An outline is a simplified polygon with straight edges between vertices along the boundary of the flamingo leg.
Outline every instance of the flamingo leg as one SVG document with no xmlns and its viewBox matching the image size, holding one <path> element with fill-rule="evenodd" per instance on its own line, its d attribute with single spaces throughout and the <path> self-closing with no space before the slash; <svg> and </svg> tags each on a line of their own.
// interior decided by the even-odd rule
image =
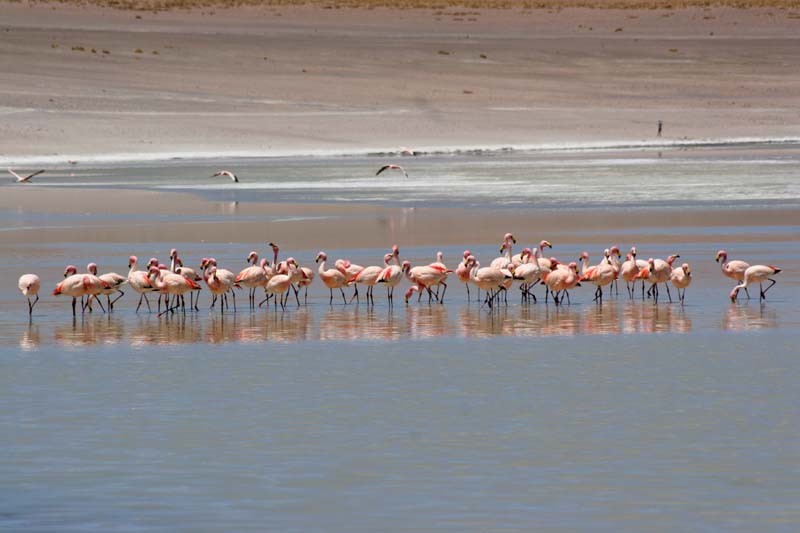
<svg viewBox="0 0 800 533">
<path fill-rule="evenodd" d="M 72 300 L 72 305 L 73 317 L 77 316 L 76 315 L 76 304 L 77 300 L 74 296 Z"/>
<path fill-rule="evenodd" d="M 762 289 L 761 291 L 760 298 L 765 300 L 766 299 L 765 295 L 768 290 L 774 285 L 776 284 L 776 280 L 775 280 L 771 278 L 766 278 L 771 282 L 770 284 L 766 289 Z"/>
<path fill-rule="evenodd" d="M 345 305 L 349 302 L 347 302 L 345 294 L 343 288 L 340 287 L 340 291 L 343 299 L 343 302 Z"/>
<path fill-rule="evenodd" d="M 354 293 L 350 300 L 350 302 L 351 304 L 354 298 L 357 299 L 357 303 L 360 303 L 360 298 L 358 292 L 358 285 L 356 284 L 354 284 Z"/>
<path fill-rule="evenodd" d="M 117 289 L 117 292 L 119 292 L 119 296 L 112 301 L 110 302 L 109 306 L 112 307 L 120 298 L 124 296 L 124 292 L 121 290 Z"/>
<path fill-rule="evenodd" d="M 467 300 L 469 303 L 470 299 L 470 294 L 469 283 L 466 283 L 467 296 Z"/>
<path fill-rule="evenodd" d="M 672 303 L 671 294 L 670 295 L 669 285 L 666 283 L 664 283 L 665 286 L 667 290 L 669 302 Z"/>
<path fill-rule="evenodd" d="M 442 292 L 442 294 L 439 300 L 439 304 L 443 304 L 444 301 L 444 297 L 446 293 L 447 288 L 447 284 L 443 282 L 441 284 L 444 288 Z"/>
<path fill-rule="evenodd" d="M 333 293 L 332 288 L 329 288 L 330 294 L 329 305 L 332 305 L 333 297 Z"/>
</svg>

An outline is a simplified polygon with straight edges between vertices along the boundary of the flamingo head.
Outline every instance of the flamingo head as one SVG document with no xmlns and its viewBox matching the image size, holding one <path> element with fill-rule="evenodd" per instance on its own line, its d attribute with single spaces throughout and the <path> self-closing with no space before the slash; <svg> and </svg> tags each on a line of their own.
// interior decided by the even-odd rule
<svg viewBox="0 0 800 533">
<path fill-rule="evenodd" d="M 438 250 L 436 255 L 437 257 L 437 262 L 442 263 L 443 261 L 443 252 L 439 251 Z"/>
<path fill-rule="evenodd" d="M 266 268 L 268 265 L 269 267 L 269 262 L 266 258 L 262 258 L 260 264 L 261 268 Z"/>
<path fill-rule="evenodd" d="M 256 251 L 251 251 L 248 255 L 246 259 L 247 264 L 248 263 L 254 263 L 258 261 L 258 255 Z"/>
<path fill-rule="evenodd" d="M 582 252 L 579 259 L 581 260 L 585 260 L 584 259 L 588 261 L 589 260 L 589 256 L 588 252 L 584 251 L 585 252 Z"/>
<path fill-rule="evenodd" d="M 523 249 L 521 253 L 521 257 L 523 260 L 532 254 L 532 252 L 530 248 L 527 247 Z"/>
<path fill-rule="evenodd" d="M 609 249 L 607 248 L 605 249 L 604 250 L 604 256 L 606 259 L 610 258 L 611 253 Z"/>
<path fill-rule="evenodd" d="M 170 252 L 169 258 L 172 259 L 177 256 L 177 251 L 174 247 Z"/>
<path fill-rule="evenodd" d="M 729 295 L 730 298 L 733 303 L 734 301 L 735 303 L 738 292 L 738 289 L 734 288 Z"/>
<path fill-rule="evenodd" d="M 215 279 L 215 280 L 218 279 L 217 276 L 217 269 L 216 265 L 212 265 L 209 271 L 209 276 Z"/>
<path fill-rule="evenodd" d="M 392 248 L 392 256 L 398 257 L 399 255 L 399 247 L 396 243 Z"/>
<path fill-rule="evenodd" d="M 394 254 L 392 253 L 386 253 L 384 256 L 384 263 L 388 263 L 394 256 Z"/>
<path fill-rule="evenodd" d="M 578 271 L 578 267 L 577 263 L 573 261 L 568 264 L 568 268 L 571 270 L 573 270 L 577 275 Z"/>
<path fill-rule="evenodd" d="M 87 271 L 93 275 L 97 275 L 97 271 L 98 269 L 97 265 L 94 263 L 89 263 L 87 266 Z"/>
<path fill-rule="evenodd" d="M 271 242 L 269 244 L 273 252 L 277 254 L 279 252 L 279 248 L 275 243 Z"/>
<path fill-rule="evenodd" d="M 315 259 L 315 262 L 318 263 L 321 261 L 323 261 L 327 260 L 327 256 L 325 252 L 324 251 L 320 251 L 317 255 Z"/>
<path fill-rule="evenodd" d="M 654 263 L 655 259 L 651 257 L 652 258 L 648 258 L 648 263 L 651 270 L 655 269 L 654 268 Z"/>
<path fill-rule="evenodd" d="M 201 259 L 200 268 L 201 270 L 205 269 L 208 263 L 208 258 L 203 258 Z"/>
<path fill-rule="evenodd" d="M 180 257 L 176 257 L 175 259 L 176 263 L 179 267 L 183 267 L 183 263 L 181 258 Z"/>
<path fill-rule="evenodd" d="M 555 270 L 560 263 L 556 258 L 552 257 L 548 259 L 549 260 L 551 264 L 550 265 L 551 270 Z"/>
<path fill-rule="evenodd" d="M 131 255 L 129 258 L 128 268 L 130 268 L 138 262 L 138 258 L 135 256 Z"/>
<path fill-rule="evenodd" d="M 206 266 L 211 266 L 215 267 L 217 266 L 217 262 L 215 258 L 211 257 L 213 258 L 208 258 L 206 264 L 208 265 Z"/>
<path fill-rule="evenodd" d="M 541 241 L 540 242 L 540 248 L 542 249 L 545 247 L 552 248 L 552 244 L 548 241 L 547 240 L 543 240 Z"/>
<path fill-rule="evenodd" d="M 507 248 L 509 244 L 509 241 L 504 241 L 501 245 L 499 251 L 501 253 L 503 253 Z"/>
<path fill-rule="evenodd" d="M 465 263 L 468 267 L 473 268 L 478 265 L 477 258 L 473 255 L 469 255 L 465 261 Z"/>
<path fill-rule="evenodd" d="M 630 253 L 633 259 L 634 258 L 635 260 L 637 253 L 637 251 L 635 245 L 633 248 L 632 246 Z"/>
<path fill-rule="evenodd" d="M 629 253 L 627 254 L 626 255 L 626 261 L 631 261 L 632 259 L 632 257 L 630 253 Z"/>
<path fill-rule="evenodd" d="M 405 301 L 407 305 L 409 303 L 408 302 L 412 295 L 415 291 L 419 291 L 419 287 L 415 285 L 412 285 L 405 293 Z"/>
<path fill-rule="evenodd" d="M 151 266 L 157 266 L 158 264 L 159 263 L 157 258 L 153 257 L 151 257 L 148 262 L 147 267 L 148 265 L 148 269 Z"/>
<path fill-rule="evenodd" d="M 150 266 L 148 269 L 148 274 L 150 278 L 156 277 L 160 275 L 159 267 L 155 266 Z"/>
<path fill-rule="evenodd" d="M 667 263 L 671 266 L 676 259 L 681 257 L 680 256 L 679 254 L 673 254 L 675 255 L 670 255 L 667 259 Z"/>
<path fill-rule="evenodd" d="M 727 252 L 724 250 L 719 250 L 716 255 L 715 257 L 715 261 L 718 262 L 722 261 L 723 263 L 726 261 L 727 257 Z"/>
<path fill-rule="evenodd" d="M 510 241 L 514 244 L 516 244 L 516 240 L 512 233 L 506 233 L 504 236 L 504 241 L 506 242 Z"/>
<path fill-rule="evenodd" d="M 287 265 L 291 265 L 295 267 L 295 268 L 299 268 L 299 266 L 296 260 L 292 257 L 291 257 L 286 260 Z"/>
<path fill-rule="evenodd" d="M 410 271 L 411 267 L 410 261 L 406 260 L 402 262 L 402 270 L 404 273 L 408 273 Z"/>
<path fill-rule="evenodd" d="M 68 265 L 70 266 L 67 266 L 64 272 L 64 276 L 65 278 L 71 275 L 73 275 L 77 273 L 77 267 L 73 265 Z"/>
<path fill-rule="evenodd" d="M 612 246 L 610 250 L 611 254 L 615 254 L 619 259 L 621 257 L 621 253 L 619 247 L 615 245 L 613 246 Z"/>
<path fill-rule="evenodd" d="M 689 266 L 688 263 L 683 263 L 681 267 L 685 274 L 689 277 L 691 277 L 691 271 Z"/>
<path fill-rule="evenodd" d="M 466 250 L 463 253 L 463 258 L 466 260 L 471 254 L 472 256 L 471 252 L 472 251 Z"/>
</svg>

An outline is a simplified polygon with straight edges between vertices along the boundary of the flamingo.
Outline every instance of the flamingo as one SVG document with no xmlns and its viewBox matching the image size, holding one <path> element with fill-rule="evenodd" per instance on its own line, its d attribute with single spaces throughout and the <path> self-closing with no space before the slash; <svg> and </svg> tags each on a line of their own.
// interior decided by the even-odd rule
<svg viewBox="0 0 800 533">
<path fill-rule="evenodd" d="M 738 294 L 739 289 L 747 289 L 748 284 L 758 282 L 760 286 L 760 300 L 766 300 L 765 293 L 777 282 L 769 276 L 780 273 L 783 269 L 769 265 L 754 265 L 747 268 L 744 273 L 744 280 L 733 289 L 730 294 L 731 301 L 735 302 Z M 772 283 L 764 290 L 762 283 L 767 280 Z"/>
<path fill-rule="evenodd" d="M 32 312 L 33 308 L 39 299 L 38 293 L 40 288 L 40 278 L 35 274 L 28 273 L 21 276 L 18 281 L 18 287 L 23 296 L 27 297 L 29 308 L 29 317 L 32 316 Z M 31 303 L 31 297 L 35 297 L 35 299 Z"/>
<path fill-rule="evenodd" d="M 90 314 L 92 311 L 92 300 L 96 300 L 105 314 L 106 311 L 98 297 L 102 294 L 105 294 L 104 289 L 109 289 L 112 287 L 107 282 L 100 279 L 96 274 L 96 265 L 90 262 L 87 266 L 87 271 L 85 275 L 87 276 L 90 282 L 87 288 L 88 296 L 84 307 L 89 309 Z"/>
<path fill-rule="evenodd" d="M 46 171 L 43 169 L 27 175 L 26 176 L 22 176 L 18 174 L 9 168 L 8 172 L 13 175 L 16 179 L 15 183 L 21 183 L 28 182 L 34 177 Z"/>
<path fill-rule="evenodd" d="M 522 292 L 523 301 L 528 299 L 529 295 L 533 297 L 535 304 L 537 301 L 535 295 L 530 292 L 530 288 L 538 282 L 543 272 L 538 260 L 537 254 L 539 253 L 539 249 L 535 248 L 533 252 L 528 248 L 524 248 L 521 255 L 522 261 L 519 265 L 514 267 L 513 274 L 513 278 L 523 282 L 520 288 Z"/>
<path fill-rule="evenodd" d="M 175 273 L 179 274 L 192 281 L 197 282 L 203 281 L 203 277 L 193 268 L 184 266 L 182 259 L 180 257 L 176 257 L 176 264 L 178 265 L 175 269 Z M 198 310 L 199 293 L 195 298 L 195 291 L 190 291 L 190 309 Z"/>
<path fill-rule="evenodd" d="M 470 269 L 467 265 L 467 260 L 470 255 L 472 255 L 468 249 L 463 252 L 463 260 L 459 264 L 455 272 L 457 277 L 461 282 L 465 284 L 467 293 L 467 297 L 468 303 L 470 300 L 470 291 L 469 287 L 470 279 Z"/>
<path fill-rule="evenodd" d="M 579 285 L 577 269 L 577 262 L 571 262 L 563 268 L 553 268 L 549 274 L 544 278 L 544 282 L 547 288 L 554 299 L 555 304 L 558 305 L 563 302 L 563 296 L 560 300 L 558 295 L 563 291 L 569 303 L 569 296 L 567 291 L 572 288 Z M 558 267 L 563 266 L 559 264 Z"/>
<path fill-rule="evenodd" d="M 213 309 L 218 296 L 221 296 L 221 312 L 223 311 L 222 307 L 227 305 L 227 293 L 230 291 L 233 297 L 234 311 L 236 310 L 235 292 L 233 291 L 236 276 L 230 270 L 217 268 L 217 262 L 215 258 L 204 259 L 201 263 L 201 268 L 204 272 L 204 278 L 213 296 L 212 305 L 209 307 Z"/>
<path fill-rule="evenodd" d="M 285 262 L 288 270 L 287 273 L 279 273 L 274 275 L 268 282 L 265 291 L 268 295 L 275 295 L 275 306 L 277 309 L 278 300 L 280 300 L 281 307 L 285 310 L 285 300 L 283 296 L 289 289 L 292 285 L 292 276 L 297 266 L 293 259 L 289 259 Z M 266 301 L 266 299 L 259 304 L 259 306 Z"/>
<path fill-rule="evenodd" d="M 582 275 L 579 279 L 580 282 L 584 281 L 588 281 L 596 285 L 596 289 L 594 301 L 602 303 L 603 287 L 612 283 L 617 276 L 617 273 L 612 264 L 605 261 L 595 266 L 589 267 L 589 252 L 583 251 L 580 257 L 583 263 L 582 271 Z M 609 254 L 609 250 L 605 249 L 605 259 L 608 259 Z"/>
<path fill-rule="evenodd" d="M 220 170 L 212 175 L 212 177 L 224 176 L 229 178 L 230 179 L 234 182 L 238 183 L 239 181 L 238 177 L 232 172 L 227 170 Z"/>
<path fill-rule="evenodd" d="M 307 298 L 308 288 L 312 283 L 314 279 L 315 274 L 312 268 L 305 267 L 299 267 L 301 277 L 297 283 L 298 289 L 305 288 L 304 295 L 304 304 L 307 304 Z"/>
<path fill-rule="evenodd" d="M 634 291 L 633 286 L 639 272 L 639 267 L 635 257 L 635 248 L 631 248 L 632 251 L 626 255 L 626 261 L 621 264 L 619 273 L 626 282 L 626 287 L 630 299 L 632 299 Z"/>
<path fill-rule="evenodd" d="M 444 275 L 437 285 L 437 296 L 440 302 L 443 303 L 444 298 L 447 288 L 446 280 L 448 274 L 453 272 L 453 270 L 447 268 L 443 261 L 443 252 L 438 251 L 436 261 L 429 264 L 428 267 L 438 270 L 444 274 Z M 441 297 L 439 297 L 438 290 L 439 284 L 445 288 L 442 292 Z"/>
<path fill-rule="evenodd" d="M 107 283 L 90 274 L 77 274 L 77 268 L 73 265 L 69 265 L 65 270 L 64 275 L 65 279 L 56 286 L 53 292 L 54 296 L 64 295 L 72 297 L 72 306 L 73 316 L 76 316 L 76 299 L 79 297 L 90 296 L 94 294 L 98 294 L 102 288 L 108 288 Z M 82 307 L 83 312 L 86 307 L 85 303 Z"/>
<path fill-rule="evenodd" d="M 500 250 L 501 255 L 505 251 L 504 255 L 496 258 L 490 263 L 490 267 L 498 269 L 503 269 L 508 267 L 508 265 L 512 263 L 512 245 L 516 244 L 516 240 L 511 233 L 505 233 Z"/>
<path fill-rule="evenodd" d="M 657 303 L 658 297 L 658 283 L 663 283 L 667 290 L 669 301 L 672 302 L 668 282 L 672 270 L 672 265 L 675 260 L 680 257 L 678 254 L 668 256 L 667 260 L 649 258 L 647 267 L 643 269 L 637 275 L 638 279 L 647 280 L 652 284 L 648 292 L 648 296 L 652 293 L 655 303 Z"/>
<path fill-rule="evenodd" d="M 137 265 L 138 261 L 137 257 L 133 255 L 129 257 L 129 271 L 127 279 L 129 285 L 135 291 L 140 294 L 140 299 L 135 312 L 138 313 L 140 307 L 143 299 L 146 303 L 149 311 L 151 311 L 150 305 L 145 293 L 154 290 L 150 282 L 148 273 L 137 269 Z"/>
<path fill-rule="evenodd" d="M 428 292 L 429 298 L 429 304 L 434 295 L 430 288 L 440 283 L 447 274 L 439 269 L 428 266 L 418 266 L 412 268 L 409 261 L 403 261 L 402 265 L 402 269 L 406 277 L 412 284 L 419 285 L 421 290 L 423 287 Z"/>
<path fill-rule="evenodd" d="M 367 286 L 366 297 L 368 303 L 372 302 L 374 304 L 373 290 L 379 279 L 384 267 L 378 266 L 369 266 L 362 269 L 357 273 L 349 278 L 348 279 L 348 285 L 353 284 L 355 287 L 354 295 L 350 299 L 356 298 L 359 302 L 358 284 L 363 284 Z"/>
<path fill-rule="evenodd" d="M 549 268 L 550 263 L 548 259 L 544 257 L 544 247 L 552 248 L 552 244 L 546 240 L 541 240 L 538 247 L 538 254 L 537 256 L 540 266 L 544 268 Z M 525 262 L 524 258 L 522 257 L 522 253 L 516 254 L 512 257 L 512 263 L 517 266 Z"/>
<path fill-rule="evenodd" d="M 128 282 L 127 278 L 113 272 L 100 275 L 97 274 L 98 269 L 96 263 L 90 263 L 87 267 L 88 272 L 98 277 L 109 285 L 109 288 L 102 289 L 101 294 L 107 295 L 107 303 L 109 312 L 113 310 L 113 305 L 125 294 L 119 287 L 127 283 Z M 110 295 L 116 292 L 120 293 L 114 300 L 110 300 Z"/>
<path fill-rule="evenodd" d="M 738 260 L 727 261 L 728 253 L 724 250 L 719 250 L 715 257 L 715 261 L 720 263 L 721 270 L 723 275 L 732 279 L 738 283 L 742 283 L 744 279 L 744 273 L 750 265 L 744 261 Z M 749 293 L 746 286 L 744 288 L 749 300 Z"/>
<path fill-rule="evenodd" d="M 393 301 L 393 293 L 395 286 L 399 284 L 403 277 L 403 272 L 402 267 L 396 264 L 388 264 L 392 259 L 396 257 L 394 253 L 388 253 L 384 255 L 384 267 L 379 276 L 378 281 L 380 283 L 385 283 L 387 286 L 387 299 L 391 304 Z"/>
<path fill-rule="evenodd" d="M 621 261 L 620 263 L 621 254 L 618 246 L 614 245 L 611 248 L 604 251 L 604 261 L 611 265 L 615 271 L 615 277 L 612 283 L 612 288 L 614 288 L 617 295 L 618 295 L 618 279 L 621 267 Z"/>
<path fill-rule="evenodd" d="M 481 269 L 480 264 L 474 256 L 468 256 L 467 263 L 470 268 L 470 274 L 471 282 L 487 293 L 485 300 L 481 307 L 488 304 L 489 308 L 493 309 L 493 301 L 501 289 L 505 288 L 504 286 L 510 275 L 502 270 L 491 266 L 482 268 Z"/>
<path fill-rule="evenodd" d="M 180 305 L 185 313 L 185 303 L 184 294 L 189 291 L 201 289 L 200 285 L 178 273 L 169 272 L 165 274 L 161 272 L 157 267 L 154 266 L 149 268 L 149 276 L 151 284 L 155 289 L 160 291 L 167 295 L 169 301 L 169 296 L 173 296 L 174 306 L 166 306 L 164 311 L 160 312 L 158 316 L 162 316 L 168 312 L 173 312 Z"/>
<path fill-rule="evenodd" d="M 330 297 L 329 304 L 332 305 L 333 295 L 333 289 L 338 288 L 341 292 L 342 297 L 345 304 L 347 303 L 343 288 L 346 284 L 347 280 L 345 274 L 336 268 L 332 269 L 326 269 L 327 254 L 323 251 L 320 251 L 317 255 L 315 262 L 319 264 L 318 271 L 319 276 L 325 286 L 329 288 L 330 292 Z"/>
<path fill-rule="evenodd" d="M 268 261 L 264 258 L 259 265 L 258 262 L 259 260 L 257 252 L 251 251 L 245 260 L 252 265 L 244 269 L 235 277 L 235 283 L 243 286 L 249 289 L 249 301 L 251 310 L 255 308 L 255 292 L 258 287 L 265 287 L 268 281 L 265 268 Z"/>
<path fill-rule="evenodd" d="M 683 263 L 680 267 L 673 269 L 670 275 L 670 280 L 677 291 L 681 305 L 684 305 L 686 287 L 690 285 L 692 280 L 690 267 L 687 263 Z M 681 293 L 681 289 L 683 289 L 683 293 Z"/>
<path fill-rule="evenodd" d="M 383 166 L 376 172 L 375 176 L 379 175 L 383 172 L 387 170 L 396 170 L 400 171 L 404 174 L 406 178 L 408 178 L 408 174 L 405 169 L 401 166 L 396 164 L 388 164 Z"/>
</svg>

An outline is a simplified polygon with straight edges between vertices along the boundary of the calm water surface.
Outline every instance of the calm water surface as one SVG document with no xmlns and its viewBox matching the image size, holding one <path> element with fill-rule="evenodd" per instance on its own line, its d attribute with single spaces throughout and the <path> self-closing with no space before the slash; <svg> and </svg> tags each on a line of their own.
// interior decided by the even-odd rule
<svg viewBox="0 0 800 533">
<path fill-rule="evenodd" d="M 270 530 L 275 531 L 535 530 L 690 531 L 796 531 L 800 526 L 800 367 L 800 285 L 794 272 L 800 253 L 797 242 L 758 242 L 744 220 L 737 252 L 754 262 L 771 262 L 786 268 L 766 303 L 726 300 L 731 283 L 721 277 L 708 244 L 682 244 L 679 251 L 696 276 L 685 305 L 627 299 L 625 291 L 596 306 L 588 286 L 573 291 L 571 306 L 521 305 L 515 289 L 506 305 L 493 312 L 467 301 L 463 288 L 453 280 L 444 305 L 421 303 L 386 305 L 383 290 L 376 290 L 376 306 L 329 304 L 327 290 L 315 283 L 307 306 L 249 311 L 242 296 L 236 313 L 209 312 L 204 294 L 200 312 L 163 317 L 134 312 L 135 300 L 128 293 L 110 316 L 99 313 L 71 319 L 68 302 L 44 296 L 31 322 L 13 281 L 0 286 L 0 527 L 12 531 Z M 9 280 L 22 268 L 41 272 L 46 294 L 63 271 L 63 257 L 46 253 L 63 245 L 37 243 L 36 263 L 25 263 L 33 248 L 8 248 L 0 272 Z M 102 264 L 123 264 L 133 243 L 92 243 L 85 252 Z M 221 265 L 239 266 L 252 243 L 233 243 L 217 256 Z M 380 257 L 383 250 L 329 250 L 329 256 L 346 255 L 363 265 Z M 415 262 L 432 259 L 434 248 L 406 248 L 403 254 Z M 175 243 L 187 257 L 203 256 L 201 244 Z M 316 249 L 292 251 L 301 263 L 312 263 Z M 643 255 L 664 256 L 675 249 L 659 246 L 642 250 Z M 496 246 L 471 246 L 480 257 L 496 256 Z M 556 252 L 557 256 L 577 256 L 583 245 Z M 462 248 L 444 248 L 445 258 L 457 258 Z"/>
</svg>

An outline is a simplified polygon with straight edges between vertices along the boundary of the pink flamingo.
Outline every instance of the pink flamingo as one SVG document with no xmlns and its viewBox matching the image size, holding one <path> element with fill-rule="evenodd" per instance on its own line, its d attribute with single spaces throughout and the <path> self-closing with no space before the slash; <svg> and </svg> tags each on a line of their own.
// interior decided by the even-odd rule
<svg viewBox="0 0 800 533">
<path fill-rule="evenodd" d="M 589 256 L 588 252 L 584 251 L 579 258 L 583 261 L 582 275 L 579 279 L 579 282 L 588 281 L 596 285 L 596 289 L 594 301 L 602 303 L 603 287 L 612 283 L 617 276 L 617 272 L 609 262 L 603 262 L 594 266 L 589 267 Z M 604 251 L 608 254 L 608 250 Z M 609 257 L 606 254 L 606 259 Z"/>
<path fill-rule="evenodd" d="M 500 249 L 500 252 L 505 254 L 492 260 L 489 267 L 497 269 L 503 269 L 508 267 L 508 265 L 512 263 L 512 245 L 517 243 L 515 237 L 510 233 L 505 233 Z"/>
<path fill-rule="evenodd" d="M 374 304 L 373 290 L 378 281 L 380 275 L 384 267 L 378 266 L 369 266 L 362 269 L 356 274 L 348 279 L 348 285 L 354 285 L 355 287 L 354 295 L 351 299 L 355 298 L 359 302 L 358 284 L 363 284 L 367 286 L 366 297 L 368 302 Z"/>
<path fill-rule="evenodd" d="M 77 274 L 77 268 L 73 265 L 69 265 L 64 272 L 65 279 L 56 286 L 53 292 L 54 296 L 64 295 L 73 297 L 72 304 L 73 316 L 76 316 L 76 299 L 79 297 L 90 296 L 94 294 L 98 294 L 102 288 L 108 288 L 107 284 L 95 276 L 88 274 Z M 82 313 L 86 308 L 86 304 L 82 304 Z"/>
<path fill-rule="evenodd" d="M 549 260 L 544 257 L 544 247 L 552 248 L 552 244 L 546 240 L 541 240 L 538 247 L 538 255 L 537 255 L 540 265 L 540 266 L 549 268 Z M 517 266 L 525 262 L 524 258 L 522 257 L 522 253 L 516 254 L 512 257 L 512 263 Z"/>
<path fill-rule="evenodd" d="M 29 317 L 31 317 L 33 308 L 39 299 L 38 293 L 40 289 L 40 278 L 35 274 L 28 273 L 30 274 L 23 274 L 18 281 L 18 287 L 23 296 L 27 297 L 29 308 Z M 31 297 L 35 297 L 32 303 L 31 301 Z"/>
<path fill-rule="evenodd" d="M 558 305 L 563 302 L 563 297 L 559 300 L 559 294 L 563 291 L 569 303 L 569 299 L 568 290 L 579 285 L 577 267 L 577 262 L 572 262 L 564 268 L 555 268 L 544 278 L 544 282 L 550 293 L 553 296 L 555 304 Z"/>
<path fill-rule="evenodd" d="M 467 260 L 467 264 L 470 269 L 470 277 L 473 284 L 487 293 L 485 300 L 481 306 L 487 305 L 492 309 L 494 300 L 501 290 L 504 290 L 506 281 L 511 277 L 506 270 L 493 267 L 492 266 L 481 268 L 480 264 L 474 256 L 469 256 Z"/>
<path fill-rule="evenodd" d="M 255 308 L 255 292 L 258 287 L 265 287 L 268 281 L 265 268 L 268 261 L 264 258 L 259 265 L 258 252 L 252 251 L 247 256 L 246 261 L 252 265 L 244 269 L 235 277 L 235 283 L 240 285 L 249 289 L 249 301 L 251 310 Z"/>
<path fill-rule="evenodd" d="M 721 270 L 723 275 L 734 280 L 738 284 L 743 282 L 745 272 L 750 265 L 744 261 L 738 260 L 727 261 L 728 255 L 725 250 L 719 250 L 714 258 L 716 262 L 720 263 Z M 747 287 L 743 287 L 749 300 L 749 294 Z"/>
<path fill-rule="evenodd" d="M 387 298 L 390 303 L 393 303 L 393 293 L 395 286 L 399 284 L 403 277 L 402 267 L 395 264 L 389 264 L 392 259 L 396 257 L 394 253 L 388 253 L 384 255 L 384 267 L 379 276 L 378 281 L 387 285 Z"/>
<path fill-rule="evenodd" d="M 633 286 L 639 272 L 639 267 L 634 255 L 635 253 L 635 248 L 632 248 L 632 252 L 626 255 L 626 261 L 621 264 L 620 271 L 620 275 L 626 282 L 626 286 L 630 299 L 632 299 L 634 291 Z"/>
<path fill-rule="evenodd" d="M 197 283 L 179 274 L 171 272 L 164 274 L 156 267 L 154 266 L 149 268 L 149 276 L 151 284 L 154 288 L 167 295 L 168 299 L 172 295 L 174 304 L 173 306 L 166 306 L 164 311 L 160 312 L 158 316 L 174 311 L 180 305 L 185 313 L 185 302 L 184 293 L 194 290 L 199 290 L 202 288 Z"/>
<path fill-rule="evenodd" d="M 455 272 L 457 277 L 466 287 L 467 295 L 467 299 L 469 303 L 470 300 L 470 291 L 469 287 L 470 279 L 470 269 L 467 264 L 467 260 L 472 253 L 468 250 L 463 251 L 463 259 L 457 267 Z"/>
<path fill-rule="evenodd" d="M 383 172 L 387 170 L 396 170 L 402 172 L 408 179 L 408 174 L 405 169 L 401 166 L 396 164 L 388 164 L 383 166 L 376 172 L 375 176 L 379 175 Z"/>
<path fill-rule="evenodd" d="M 227 306 L 227 293 L 230 291 L 233 297 L 234 311 L 236 310 L 235 292 L 233 291 L 236 276 L 230 271 L 226 269 L 221 269 L 217 267 L 217 262 L 215 258 L 204 259 L 200 266 L 201 269 L 204 273 L 204 278 L 209 289 L 213 297 L 211 307 L 213 309 L 218 297 L 221 297 L 221 312 L 225 310 L 222 308 Z"/>
<path fill-rule="evenodd" d="M 292 285 L 292 278 L 293 272 L 297 267 L 296 262 L 291 258 L 286 261 L 287 273 L 279 273 L 274 275 L 268 282 L 265 291 L 266 293 L 275 297 L 275 305 L 276 309 L 279 299 L 281 307 L 285 310 L 286 299 L 288 301 L 288 296 L 287 292 Z M 259 304 L 259 306 L 266 301 L 266 299 Z M 287 298 L 283 298 L 285 294 Z"/>
<path fill-rule="evenodd" d="M 747 289 L 748 284 L 758 282 L 760 286 L 760 300 L 766 300 L 765 293 L 777 282 L 769 276 L 780 273 L 783 269 L 769 265 L 754 265 L 747 268 L 744 273 L 744 280 L 733 289 L 730 294 L 731 301 L 735 302 L 738 294 L 739 289 Z M 767 280 L 772 283 L 764 290 L 762 283 Z"/>
<path fill-rule="evenodd" d="M 436 294 L 438 299 L 440 303 L 443 303 L 444 298 L 447 288 L 446 280 L 449 273 L 453 273 L 453 270 L 447 268 L 443 261 L 443 252 L 438 251 L 436 261 L 429 264 L 428 267 L 438 270 L 444 274 L 441 280 L 437 285 L 437 289 Z M 439 296 L 439 286 L 444 286 L 441 296 Z"/>
<path fill-rule="evenodd" d="M 668 256 L 667 260 L 649 258 L 647 267 L 641 270 L 637 277 L 638 279 L 647 280 L 652 284 L 648 292 L 648 296 L 652 294 L 655 303 L 657 303 L 658 297 L 658 283 L 663 283 L 667 290 L 669 301 L 672 302 L 668 284 L 667 283 L 673 270 L 672 265 L 676 259 L 680 257 L 678 254 Z"/>
<path fill-rule="evenodd" d="M 138 313 L 140 307 L 143 299 L 146 303 L 149 311 L 151 311 L 149 301 L 147 300 L 146 293 L 154 290 L 150 282 L 148 273 L 137 269 L 137 265 L 138 261 L 137 257 L 133 255 L 129 257 L 129 271 L 127 279 L 129 285 L 135 291 L 140 294 L 140 299 L 135 312 Z"/>
<path fill-rule="evenodd" d="M 692 280 L 690 267 L 687 263 L 683 263 L 680 267 L 673 269 L 670 275 L 670 280 L 675 288 L 676 288 L 681 305 L 684 304 L 686 288 L 690 285 Z M 683 293 L 681 293 L 681 289 L 683 289 Z"/>
<path fill-rule="evenodd" d="M 418 266 L 412 268 L 409 261 L 403 261 L 402 268 L 404 274 L 411 283 L 417 285 L 421 288 L 426 290 L 429 296 L 429 304 L 434 296 L 438 299 L 431 290 L 431 287 L 440 283 L 447 274 L 439 269 L 428 266 Z"/>
<path fill-rule="evenodd" d="M 620 262 L 621 255 L 618 246 L 614 245 L 611 248 L 604 251 L 604 261 L 611 265 L 614 269 L 616 274 L 611 287 L 615 289 L 615 292 L 618 296 L 618 279 L 621 268 L 621 260 Z"/>
<path fill-rule="evenodd" d="M 315 262 L 319 263 L 318 272 L 319 276 L 325 286 L 329 288 L 330 292 L 330 297 L 329 304 L 332 304 L 333 296 L 333 290 L 338 288 L 341 292 L 344 304 L 348 304 L 343 289 L 347 283 L 346 275 L 336 268 L 332 269 L 326 269 L 327 254 L 323 251 L 320 251 L 317 255 Z"/>
<path fill-rule="evenodd" d="M 513 278 L 522 282 L 520 287 L 523 301 L 527 301 L 529 297 L 533 297 L 534 303 L 537 302 L 536 296 L 529 289 L 538 283 L 543 272 L 538 260 L 539 249 L 535 247 L 533 251 L 529 248 L 524 248 L 520 257 L 521 261 L 519 265 L 515 266 L 513 272 Z"/>
<path fill-rule="evenodd" d="M 177 267 L 174 271 L 188 279 L 197 283 L 203 281 L 203 277 L 193 268 L 184 266 L 184 265 L 180 257 L 176 257 L 176 261 Z M 190 291 L 190 309 L 199 310 L 198 306 L 199 298 L 199 293 L 195 297 L 195 291 Z"/>
<path fill-rule="evenodd" d="M 101 294 L 107 295 L 107 303 L 109 312 L 113 310 L 113 305 L 125 294 L 119 287 L 127 283 L 127 278 L 113 272 L 104 274 L 97 276 L 98 269 L 96 263 L 90 263 L 87 267 L 88 272 L 98 277 L 109 285 L 109 288 L 102 289 Z M 114 300 L 110 300 L 110 295 L 116 292 L 120 293 Z"/>
</svg>

